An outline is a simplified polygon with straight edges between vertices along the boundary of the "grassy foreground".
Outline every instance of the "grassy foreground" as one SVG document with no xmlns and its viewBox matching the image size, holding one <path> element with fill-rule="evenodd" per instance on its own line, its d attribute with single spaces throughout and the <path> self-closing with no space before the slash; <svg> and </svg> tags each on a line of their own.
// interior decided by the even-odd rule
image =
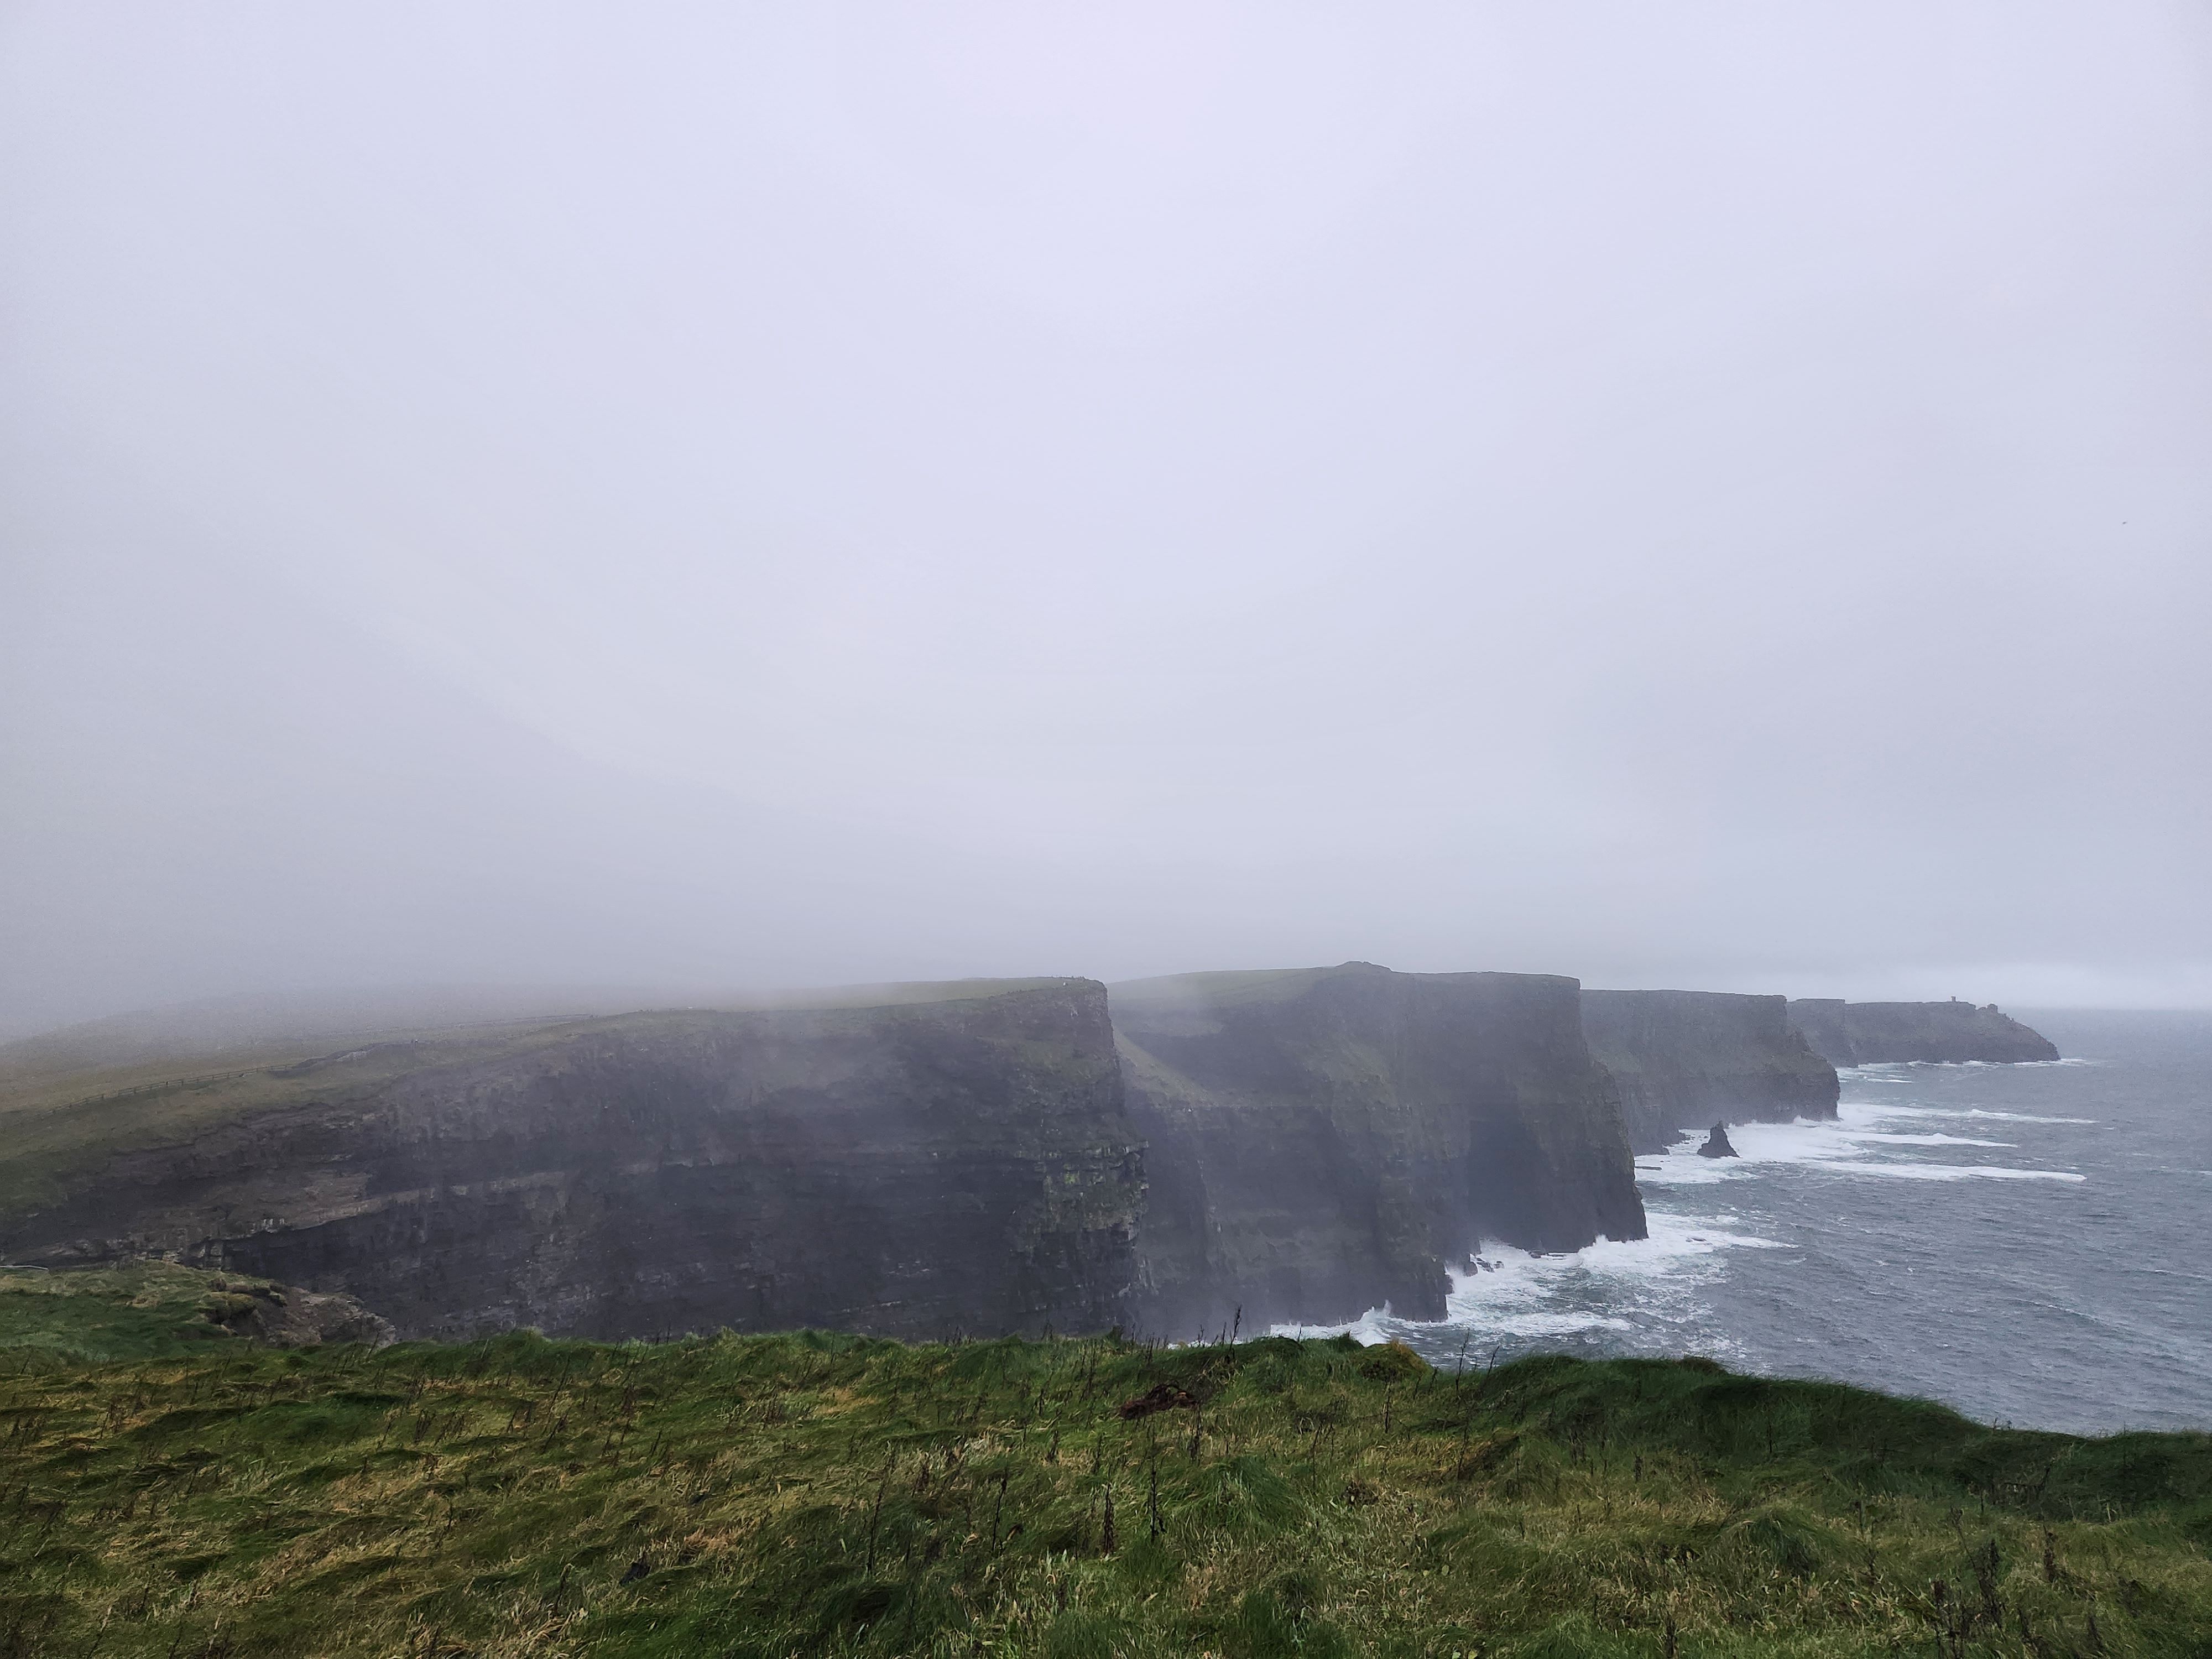
<svg viewBox="0 0 2212 1659">
<path fill-rule="evenodd" d="M 513 1335 L 472 1345 L 274 1351 L 193 1328 L 186 1300 L 235 1293 L 152 1267 L 114 1274 L 0 1279 L 0 1656 L 504 1655 L 2212 1655 L 2212 1437 L 2143 1434 L 2100 1440 L 1984 1429 L 1937 1407 L 1836 1386 L 1734 1376 L 1708 1364 L 1531 1358 L 1455 1378 L 1399 1350 L 1278 1339 L 1164 1352 L 1111 1339 L 915 1346 L 821 1333 L 609 1346 Z"/>
</svg>

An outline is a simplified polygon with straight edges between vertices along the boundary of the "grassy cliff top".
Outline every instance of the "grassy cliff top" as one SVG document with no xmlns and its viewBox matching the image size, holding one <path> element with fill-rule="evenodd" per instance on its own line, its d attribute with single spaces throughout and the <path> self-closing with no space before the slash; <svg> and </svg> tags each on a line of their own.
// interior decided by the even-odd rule
<svg viewBox="0 0 2212 1659">
<path fill-rule="evenodd" d="M 1721 1007 L 1755 1005 L 1764 1008 L 1778 1005 L 1786 1010 L 1789 1000 L 1782 994 L 1756 994 L 1671 988 L 1635 989 L 1583 988 L 1583 997 L 1602 1002 L 1627 1003 L 1636 1000 L 1672 1000 L 1685 1006 L 1709 1006 Z"/>
<path fill-rule="evenodd" d="M 984 998 L 1023 990 L 1079 986 L 1094 982 L 1070 977 L 923 981 L 694 994 L 616 988 L 433 988 L 263 997 L 234 997 L 113 1016 L 0 1043 L 0 1110 L 75 1086 L 91 1075 L 219 1068 L 222 1061 L 279 1063 L 360 1045 L 518 1030 L 645 1011 L 746 1012 L 884 1006 Z"/>
<path fill-rule="evenodd" d="M 1206 971 L 1112 982 L 1107 988 L 1114 1006 L 1138 1011 L 1182 1003 L 1233 1005 L 1291 1000 L 1318 983 L 1334 979 L 1380 975 L 1427 981 L 1510 981 L 1574 987 L 1577 981 L 1561 975 L 1484 972 L 1448 973 L 1403 973 L 1372 963 L 1354 961 L 1332 966 L 1300 969 Z"/>
<path fill-rule="evenodd" d="M 978 1000 L 1026 991 L 1096 986 L 1081 979 L 980 980 L 823 988 L 729 999 L 714 1006 L 412 1027 L 331 1028 L 326 1023 L 293 1036 L 262 1030 L 227 1048 L 210 1048 L 179 1030 L 165 1047 L 147 1029 L 163 1030 L 190 1011 L 165 1012 L 153 1029 L 112 1020 L 0 1047 L 0 1217 L 57 1201 L 74 1174 L 114 1153 L 178 1142 L 231 1121 L 313 1101 L 360 1099 L 412 1073 L 436 1066 L 488 1062 L 559 1044 L 591 1033 L 640 1030 L 684 1016 L 763 1012 L 851 1012 Z M 248 1028 L 235 1019 L 208 1029 L 238 1033 Z"/>
<path fill-rule="evenodd" d="M 0 1652 L 107 1655 L 1887 1655 L 1906 1653 L 2200 1655 L 2212 1617 L 2212 1437 L 2138 1434 L 2100 1440 L 1987 1429 L 1938 1407 L 1832 1385 L 1735 1376 L 1705 1362 L 1528 1360 L 1454 1377 L 1401 1350 L 1277 1339 L 1158 1352 L 1110 1339 L 921 1346 L 805 1333 L 608 1347 L 514 1335 L 466 1346 L 269 1352 L 235 1339 L 99 1364 L 0 1337 Z"/>
<path fill-rule="evenodd" d="M 107 1267 L 58 1272 L 0 1267 L 0 1370 L 34 1369 L 42 1363 L 96 1364 L 114 1361 L 179 1358 L 239 1340 L 224 1322 L 239 1310 L 240 1299 L 268 1287 L 267 1281 L 236 1274 L 214 1274 L 157 1261 L 142 1261 Z"/>
</svg>

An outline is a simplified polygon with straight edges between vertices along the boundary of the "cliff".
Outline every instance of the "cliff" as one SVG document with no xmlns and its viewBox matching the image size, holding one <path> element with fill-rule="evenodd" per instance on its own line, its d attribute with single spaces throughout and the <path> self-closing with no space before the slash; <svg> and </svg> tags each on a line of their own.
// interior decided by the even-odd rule
<svg viewBox="0 0 2212 1659">
<path fill-rule="evenodd" d="M 1230 1325 L 1240 1306 L 1247 1331 L 1281 1320 L 1343 1320 L 1385 1303 L 1407 1317 L 1441 1317 L 1449 1275 L 1486 1237 L 1540 1251 L 1576 1249 L 1599 1237 L 1642 1238 L 1646 1228 L 1615 1092 L 1583 1038 L 1574 980 L 1501 974 L 1401 975 L 1368 963 L 1328 969 L 1195 975 L 1117 985 L 1110 992 L 1130 1119 L 1147 1142 L 1148 1198 L 1137 1308 L 1145 1328 L 1181 1337 Z"/>
<path fill-rule="evenodd" d="M 100 1073 L 99 1092 L 71 1099 L 47 1060 L 36 1089 L 8 1100 L 0 1163 L 0 1248 L 15 1261 L 99 1261 L 155 1252 L 322 1291 L 349 1291 L 407 1336 L 461 1336 L 520 1325 L 601 1338 L 693 1329 L 829 1326 L 895 1335 L 1103 1328 L 1123 1320 L 1142 1186 L 1138 1141 L 1125 1115 L 1103 987 L 1071 981 L 905 990 L 892 1006 L 650 1013 L 380 1041 L 325 1057 L 194 1056 L 188 1074 Z"/>
<path fill-rule="evenodd" d="M 1995 1005 L 1978 1006 L 1960 1001 L 1903 1003 L 1848 1003 L 1839 1000 L 1807 999 L 1790 1002 L 1789 1019 L 1814 1050 L 1838 1067 L 1883 1062 L 2046 1061 L 2060 1058 L 2057 1047 L 2031 1028 L 2002 1013 Z"/>
<path fill-rule="evenodd" d="M 1684 991 L 1585 991 L 1581 1000 L 1583 1028 L 1593 1054 L 1612 1074 L 1620 1091 L 1623 1114 L 1633 1149 L 1640 1154 L 1664 1151 L 1686 1130 L 1703 1129 L 1715 1123 L 1835 1117 L 1839 1087 L 1834 1069 L 1790 1024 L 1784 997 Z"/>
</svg>

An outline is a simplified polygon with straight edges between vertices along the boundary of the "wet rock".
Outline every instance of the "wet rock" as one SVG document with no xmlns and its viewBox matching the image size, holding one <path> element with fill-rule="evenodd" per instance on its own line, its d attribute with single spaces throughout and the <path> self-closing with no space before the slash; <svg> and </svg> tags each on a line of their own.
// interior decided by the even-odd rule
<svg viewBox="0 0 2212 1659">
<path fill-rule="evenodd" d="M 1723 1122 L 1717 1122 L 1712 1127 L 1706 1140 L 1698 1150 L 1698 1156 L 1711 1158 L 1733 1158 L 1741 1156 L 1733 1146 L 1727 1133 L 1727 1125 Z"/>
</svg>

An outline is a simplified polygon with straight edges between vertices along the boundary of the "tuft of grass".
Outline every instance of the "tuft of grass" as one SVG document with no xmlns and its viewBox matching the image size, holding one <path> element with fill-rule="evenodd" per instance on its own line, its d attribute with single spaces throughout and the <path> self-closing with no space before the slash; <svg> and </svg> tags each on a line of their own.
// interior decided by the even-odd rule
<svg viewBox="0 0 2212 1659">
<path fill-rule="evenodd" d="M 608 1346 L 514 1334 L 467 1345 L 274 1352 L 219 1336 L 130 1352 L 132 1327 L 111 1323 L 106 1358 L 45 1340 L 0 1351 L 0 1653 L 198 1656 L 839 1655 L 1245 1656 L 1836 1656 L 1885 1654 L 2201 1656 L 2212 1621 L 2212 1437 L 2141 1434 L 2098 1440 L 1988 1429 L 1928 1403 L 1675 1363 L 1537 1357 L 1457 1379 L 1340 1340 L 1162 1350 L 1114 1338 L 912 1346 L 822 1332 Z M 188 1283 L 152 1267 L 105 1286 L 73 1274 L 77 1298 L 167 1319 Z M 1197 1404 L 1121 1416 L 1164 1382 Z"/>
<path fill-rule="evenodd" d="M 268 1281 L 238 1274 L 214 1274 L 159 1261 L 137 1261 L 115 1266 L 52 1271 L 0 1268 L 0 1370 L 24 1370 L 41 1362 L 81 1363 L 171 1358 L 240 1340 L 227 1324 L 253 1307 L 252 1291 L 269 1289 Z"/>
</svg>

